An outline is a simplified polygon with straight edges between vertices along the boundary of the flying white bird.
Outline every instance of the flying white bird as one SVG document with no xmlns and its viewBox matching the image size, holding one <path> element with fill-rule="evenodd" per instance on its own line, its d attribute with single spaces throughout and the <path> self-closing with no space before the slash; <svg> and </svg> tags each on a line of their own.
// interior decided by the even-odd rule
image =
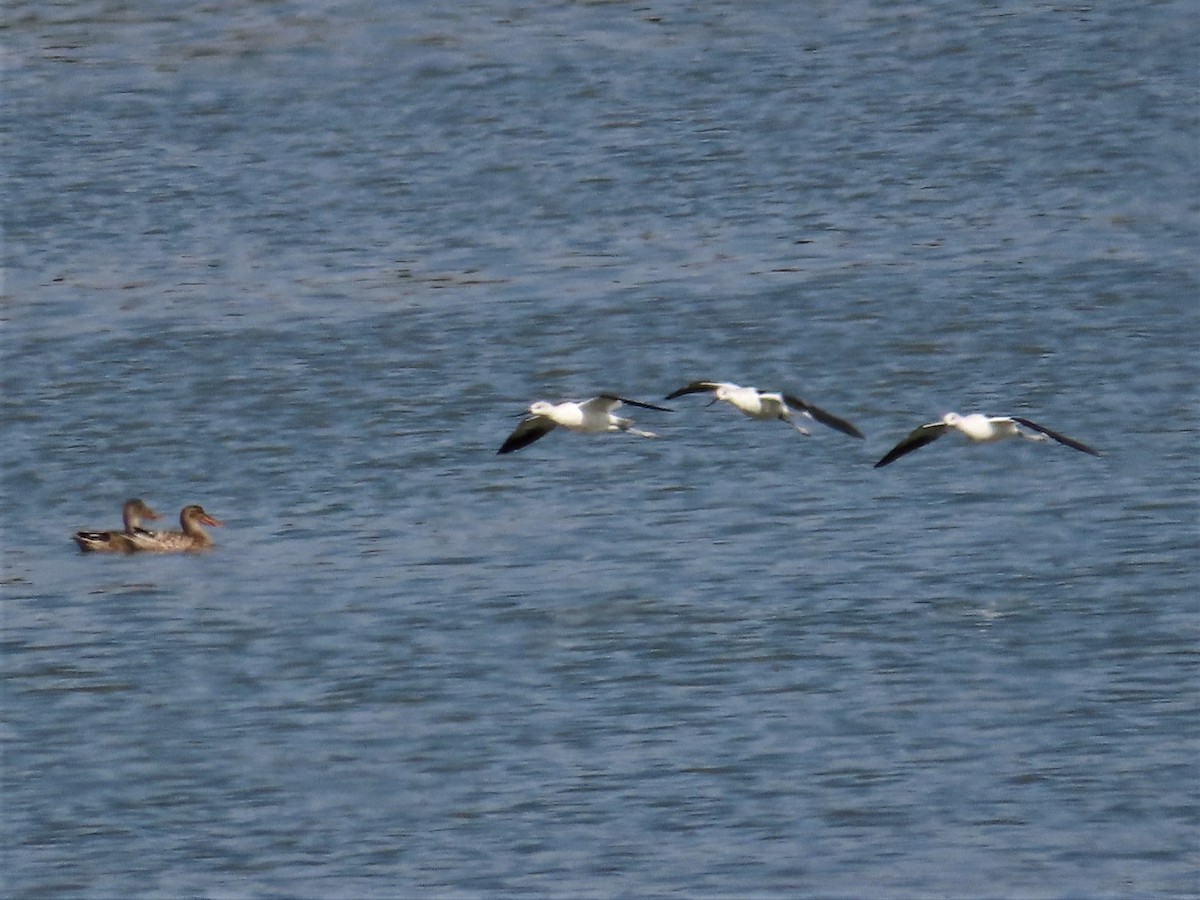
<svg viewBox="0 0 1200 900">
<path fill-rule="evenodd" d="M 809 435 L 809 431 L 793 422 L 793 415 L 798 413 L 851 436 L 862 439 L 863 435 L 855 426 L 793 395 L 776 392 L 761 392 L 752 387 L 744 387 L 731 383 L 708 381 L 695 381 L 669 394 L 666 399 L 674 399 L 687 394 L 700 393 L 712 393 L 714 398 L 709 405 L 721 401 L 727 402 L 751 418 L 761 420 L 783 420 L 802 434 Z"/>
<path fill-rule="evenodd" d="M 612 411 L 624 404 L 640 408 L 671 412 L 668 408 L 607 394 L 603 394 L 584 401 L 565 401 L 555 404 L 539 400 L 530 405 L 525 416 L 497 452 L 501 454 L 513 452 L 529 445 L 559 426 L 579 433 L 603 433 L 619 431 L 647 438 L 657 438 L 656 434 L 634 428 L 632 420 L 614 415 Z"/>
<path fill-rule="evenodd" d="M 1024 418 L 1013 416 L 988 416 L 977 413 L 961 416 L 954 412 L 945 414 L 940 421 L 922 425 L 912 431 L 875 464 L 876 468 L 884 466 L 909 453 L 932 442 L 950 430 L 957 430 L 973 442 L 991 442 L 1015 438 L 1037 441 L 1044 441 L 1048 438 L 1079 451 L 1100 457 L 1098 451 L 1073 439 Z M 1034 433 L 1023 432 L 1019 426 L 1023 426 Z"/>
</svg>

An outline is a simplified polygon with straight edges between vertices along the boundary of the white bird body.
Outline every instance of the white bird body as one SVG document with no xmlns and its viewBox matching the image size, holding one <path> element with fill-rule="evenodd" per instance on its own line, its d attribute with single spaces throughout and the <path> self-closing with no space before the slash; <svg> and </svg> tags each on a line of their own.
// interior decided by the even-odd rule
<svg viewBox="0 0 1200 900">
<path fill-rule="evenodd" d="M 876 468 L 882 467 L 911 452 L 934 441 L 950 430 L 956 430 L 972 442 L 983 443 L 1012 439 L 1039 441 L 1052 440 L 1090 455 L 1099 456 L 1098 451 L 1073 439 L 1024 418 L 1013 416 L 992 416 L 976 413 L 964 415 L 951 412 L 944 415 L 941 420 L 919 426 L 907 435 L 881 459 L 875 464 Z"/>
<path fill-rule="evenodd" d="M 573 431 L 587 433 L 600 433 L 619 430 L 621 419 L 613 415 L 611 410 L 621 405 L 621 401 L 598 397 L 582 402 L 566 401 L 555 404 L 545 401 L 537 401 L 529 406 L 529 415 L 546 417 L 556 425 Z"/>
<path fill-rule="evenodd" d="M 540 400 L 531 404 L 521 422 L 497 452 L 509 453 L 527 446 L 547 434 L 556 427 L 562 427 L 574 432 L 594 434 L 620 431 L 647 438 L 656 438 L 657 434 L 634 428 L 632 420 L 614 415 L 612 411 L 624 404 L 649 409 L 670 412 L 668 408 L 611 395 L 600 395 L 584 401 L 564 401 L 556 404 Z"/>
<path fill-rule="evenodd" d="M 942 420 L 942 424 L 957 429 L 973 442 L 991 442 L 1021 436 L 1015 421 L 1009 417 L 991 417 L 977 413 L 961 416 L 955 413 L 947 413 Z M 1044 440 L 1045 438 L 1039 435 L 1026 435 L 1029 439 Z"/>
<path fill-rule="evenodd" d="M 862 433 L 852 424 L 817 407 L 793 395 L 780 392 L 763 392 L 751 387 L 744 387 L 733 383 L 705 381 L 695 381 L 668 395 L 666 399 L 674 399 L 685 394 L 698 393 L 712 393 L 714 403 L 720 401 L 727 402 L 748 417 L 757 420 L 782 420 L 802 434 L 809 435 L 809 431 L 794 422 L 792 417 L 798 414 L 814 420 L 854 437 L 863 438 Z"/>
<path fill-rule="evenodd" d="M 715 399 L 727 402 L 750 418 L 761 420 L 770 420 L 779 419 L 787 408 L 781 394 L 761 392 L 752 387 L 744 387 L 732 384 L 720 384 L 713 392 Z"/>
</svg>

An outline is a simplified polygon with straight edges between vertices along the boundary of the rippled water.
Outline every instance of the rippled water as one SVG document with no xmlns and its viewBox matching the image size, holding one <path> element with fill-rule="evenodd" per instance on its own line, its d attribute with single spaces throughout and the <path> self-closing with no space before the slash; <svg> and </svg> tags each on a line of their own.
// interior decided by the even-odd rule
<svg viewBox="0 0 1200 900">
<path fill-rule="evenodd" d="M 1200 12 L 1187 1 L 1070 8 L 1023 4 L 413 4 L 296 2 L 249 4 L 11 3 L 5 43 L 4 541 L 3 892 L 13 897 L 537 895 L 1194 896 L 1200 883 L 1197 375 L 1200 179 L 1194 43 Z M 815 425 L 811 439 L 690 396 L 633 417 L 663 440 L 554 434 L 510 457 L 494 453 L 528 402 L 610 390 L 652 402 L 696 377 L 787 389 L 858 424 L 866 443 Z M 98 557 L 75 552 L 72 531 L 118 524 L 120 501 L 139 494 L 165 513 L 197 501 L 226 523 L 201 557 Z M 912 427 L 952 409 L 1022 414 L 1102 449 L 1098 460 L 1057 445 L 966 446 L 949 437 L 880 471 L 871 464 Z"/>
</svg>

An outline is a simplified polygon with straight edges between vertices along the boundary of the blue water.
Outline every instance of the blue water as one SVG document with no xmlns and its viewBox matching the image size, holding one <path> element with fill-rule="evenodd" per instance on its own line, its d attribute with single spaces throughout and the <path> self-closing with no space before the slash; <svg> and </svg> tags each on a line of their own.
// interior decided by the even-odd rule
<svg viewBox="0 0 1200 900">
<path fill-rule="evenodd" d="M 842 3 L 157 3 L 9 3 L 4 31 L 3 651 L 0 892 L 9 897 L 781 896 L 1182 897 L 1200 894 L 1200 465 L 1196 461 L 1200 319 L 1200 78 L 1194 64 L 1200 8 L 1188 1 L 1087 6 Z M 810 438 L 689 396 L 631 416 L 663 439 L 555 433 L 509 457 L 494 454 L 529 402 L 611 391 L 653 402 L 698 377 L 788 390 L 859 425 L 865 443 L 814 424 Z M 103 557 L 76 552 L 71 532 L 116 525 L 127 496 L 142 496 L 167 516 L 196 501 L 224 522 L 208 555 Z M 909 430 L 950 410 L 1021 414 L 1101 449 L 1099 460 L 1055 444 L 968 445 L 950 436 L 880 471 L 871 464 Z"/>
</svg>

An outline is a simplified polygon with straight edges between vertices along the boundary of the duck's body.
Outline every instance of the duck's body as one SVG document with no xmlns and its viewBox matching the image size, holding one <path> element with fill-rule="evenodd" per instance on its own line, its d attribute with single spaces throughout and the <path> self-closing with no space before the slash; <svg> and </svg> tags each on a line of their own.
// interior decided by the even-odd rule
<svg viewBox="0 0 1200 900">
<path fill-rule="evenodd" d="M 219 526 L 223 523 L 206 513 L 200 505 L 189 505 L 182 509 L 180 515 L 181 531 L 141 532 L 128 536 L 134 550 L 145 552 L 189 552 L 205 550 L 213 545 L 213 538 L 199 526 Z"/>
<path fill-rule="evenodd" d="M 82 552 L 113 552 L 128 553 L 134 551 L 133 535 L 151 533 L 139 527 L 143 519 L 156 520 L 161 517 L 140 498 L 131 498 L 124 503 L 123 508 L 124 531 L 79 531 L 72 537 Z"/>
<path fill-rule="evenodd" d="M 725 401 L 750 418 L 758 420 L 782 420 L 802 434 L 809 435 L 808 430 L 795 423 L 793 417 L 798 413 L 851 436 L 862 439 L 863 435 L 854 425 L 793 395 L 779 392 L 765 392 L 731 383 L 707 381 L 695 381 L 669 394 L 665 399 L 673 399 L 687 394 L 700 393 L 712 393 L 714 402 Z"/>
<path fill-rule="evenodd" d="M 544 401 L 537 401 L 530 405 L 525 416 L 498 451 L 499 455 L 514 452 L 536 441 L 557 427 L 562 427 L 574 432 L 594 434 L 619 431 L 654 439 L 656 434 L 634 428 L 632 420 L 614 415 L 612 411 L 623 404 L 643 408 L 671 412 L 664 407 L 611 395 L 600 395 L 585 401 L 566 401 L 555 404 Z"/>
<path fill-rule="evenodd" d="M 913 430 L 875 464 L 876 468 L 884 466 L 909 453 L 932 442 L 949 431 L 956 430 L 972 442 L 985 443 L 1011 439 L 1042 441 L 1049 439 L 1087 454 L 1099 456 L 1099 452 L 1080 442 L 1024 418 L 1013 416 L 992 416 L 976 413 L 963 416 L 952 412 L 944 415 L 940 421 L 924 424 Z M 1030 431 L 1023 431 L 1022 426 Z"/>
</svg>

